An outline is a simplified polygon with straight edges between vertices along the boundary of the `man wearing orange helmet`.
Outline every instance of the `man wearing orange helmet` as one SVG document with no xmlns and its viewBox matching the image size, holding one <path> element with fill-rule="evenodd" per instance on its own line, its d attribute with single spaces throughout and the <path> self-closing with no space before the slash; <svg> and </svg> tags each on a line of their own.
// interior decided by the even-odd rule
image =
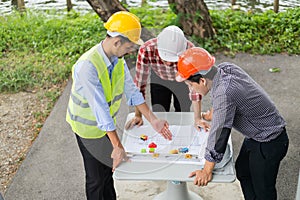
<svg viewBox="0 0 300 200">
<path fill-rule="evenodd" d="M 276 186 L 276 179 L 280 163 L 287 153 L 289 141 L 285 128 L 286 123 L 267 94 L 248 74 L 235 64 L 224 62 L 215 67 L 215 58 L 208 53 L 205 49 L 195 47 L 187 50 L 179 57 L 178 66 L 177 81 L 183 81 L 195 91 L 205 96 L 210 91 L 211 100 L 213 108 L 213 116 L 205 154 L 206 161 L 203 169 L 192 172 L 189 177 L 195 176 L 194 184 L 200 186 L 205 186 L 212 178 L 212 172 L 216 163 L 222 160 L 232 128 L 234 128 L 243 134 L 245 138 L 236 161 L 235 165 L 237 177 L 240 182 L 245 199 L 273 200 L 277 198 Z"/>
<path fill-rule="evenodd" d="M 112 15 L 104 25 L 107 30 L 107 35 L 105 39 L 82 55 L 72 68 L 72 76 L 73 82 L 67 111 L 66 120 L 70 125 L 76 137 L 83 158 L 86 175 L 86 194 L 88 200 L 98 200 L 103 199 L 112 200 L 116 199 L 116 196 L 112 174 L 115 169 L 122 161 L 126 159 L 126 154 L 116 131 L 116 114 L 118 113 L 123 93 L 125 93 L 128 105 L 135 106 L 140 110 L 151 124 L 154 129 L 167 139 L 171 139 L 171 133 L 165 120 L 158 119 L 149 109 L 142 95 L 136 86 L 135 86 L 123 56 L 128 53 L 135 50 L 133 46 L 143 44 L 140 38 L 141 30 L 141 26 L 138 18 L 129 12 L 121 11 Z"/>
<path fill-rule="evenodd" d="M 173 98 L 173 104 L 176 112 L 190 112 L 191 105 L 193 102 L 194 118 L 195 125 L 199 130 L 200 126 L 206 129 L 210 128 L 208 124 L 201 119 L 204 118 L 208 121 L 210 116 L 205 113 L 201 113 L 201 95 L 189 92 L 188 88 L 182 83 L 175 82 L 175 77 L 177 70 L 177 63 L 179 55 L 185 51 L 185 50 L 194 46 L 191 42 L 186 39 L 182 30 L 176 26 L 172 25 L 163 29 L 156 38 L 152 38 L 140 46 L 136 63 L 136 69 L 135 82 L 137 86 L 146 98 L 146 85 L 150 76 L 150 89 L 152 110 L 158 112 L 169 112 L 172 98 Z M 130 128 L 135 125 L 142 125 L 142 117 L 140 112 L 136 109 L 135 114 L 136 112 L 135 118 L 126 125 Z"/>
</svg>

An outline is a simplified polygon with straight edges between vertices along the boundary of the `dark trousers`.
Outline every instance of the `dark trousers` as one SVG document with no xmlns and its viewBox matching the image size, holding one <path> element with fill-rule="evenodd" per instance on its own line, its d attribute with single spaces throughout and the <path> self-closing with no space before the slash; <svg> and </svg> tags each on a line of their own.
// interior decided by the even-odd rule
<svg viewBox="0 0 300 200">
<path fill-rule="evenodd" d="M 246 200 L 277 200 L 276 184 L 276 180 L 280 163 L 280 161 L 284 158 L 286 154 L 288 149 L 289 141 L 285 128 L 284 129 L 281 134 L 275 139 L 269 142 L 258 142 L 254 140 L 250 139 L 244 139 L 242 146 L 235 165 L 237 177 L 240 182 L 243 193 Z"/>
<path fill-rule="evenodd" d="M 114 182 L 112 176 L 112 170 L 111 165 L 104 164 L 97 159 L 93 154 L 94 151 L 97 151 L 95 143 L 96 141 L 101 139 L 90 140 L 84 139 L 75 134 L 76 136 L 80 151 L 83 157 L 84 164 L 86 175 L 86 192 L 87 200 L 116 200 L 116 193 L 114 187 Z M 102 138 L 106 140 L 108 138 Z M 100 145 L 102 144 L 97 144 Z"/>
<path fill-rule="evenodd" d="M 152 110 L 155 112 L 169 112 L 170 110 L 171 100 L 173 96 L 173 103 L 175 110 L 175 112 L 190 112 L 191 102 L 189 98 L 189 91 L 188 87 L 184 82 L 180 82 L 164 80 L 159 77 L 152 71 L 150 78 L 151 81 L 150 86 L 151 100 Z"/>
</svg>

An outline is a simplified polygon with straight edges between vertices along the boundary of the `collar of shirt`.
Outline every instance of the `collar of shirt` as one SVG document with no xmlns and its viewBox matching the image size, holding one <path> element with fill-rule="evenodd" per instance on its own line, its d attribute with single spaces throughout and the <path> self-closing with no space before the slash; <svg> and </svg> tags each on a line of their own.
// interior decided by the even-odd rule
<svg viewBox="0 0 300 200">
<path fill-rule="evenodd" d="M 105 63 L 107 67 L 109 72 L 109 76 L 111 77 L 111 73 L 113 69 L 113 67 L 117 64 L 118 60 L 119 59 L 115 56 L 112 57 L 111 60 L 107 57 L 103 49 L 102 44 L 103 41 L 102 40 L 99 46 L 98 45 L 98 50 L 101 56 L 102 56 Z M 112 59 L 112 63 L 111 61 Z"/>
</svg>

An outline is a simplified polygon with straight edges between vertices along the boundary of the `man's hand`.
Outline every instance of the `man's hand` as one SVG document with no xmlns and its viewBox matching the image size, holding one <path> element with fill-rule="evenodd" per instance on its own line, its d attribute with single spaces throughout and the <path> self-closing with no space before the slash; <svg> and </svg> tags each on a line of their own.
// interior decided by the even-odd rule
<svg viewBox="0 0 300 200">
<path fill-rule="evenodd" d="M 164 138 L 170 140 L 172 139 L 172 135 L 169 129 L 169 125 L 167 121 L 166 120 L 158 119 L 157 118 L 153 112 L 149 109 L 148 105 L 145 102 L 141 104 L 136 106 L 136 111 L 135 115 L 136 117 L 142 114 L 151 124 L 154 130 L 161 134 Z"/>
<path fill-rule="evenodd" d="M 123 146 L 117 146 L 115 147 L 114 147 L 112 152 L 111 157 L 113 160 L 113 164 L 112 171 L 114 172 L 116 168 L 123 160 L 126 161 L 128 160 L 128 158 L 124 149 Z"/>
<path fill-rule="evenodd" d="M 213 120 L 212 119 L 213 112 L 212 108 L 206 112 L 201 112 L 201 116 L 204 120 L 209 121 Z"/>
<path fill-rule="evenodd" d="M 139 126 L 143 125 L 143 120 L 141 116 L 136 116 L 134 117 L 126 123 L 125 128 L 125 130 L 127 130 L 131 129 L 135 126 L 137 126 L 135 125 Z"/>
<path fill-rule="evenodd" d="M 195 119 L 194 125 L 197 130 L 200 131 L 201 129 L 202 127 L 206 133 L 207 132 L 210 130 L 210 124 L 203 120 L 199 118 Z"/>
<path fill-rule="evenodd" d="M 202 186 L 206 186 L 212 179 L 212 172 L 215 166 L 215 163 L 206 160 L 204 166 L 205 167 L 201 170 L 197 170 L 193 172 L 188 176 L 190 177 L 194 177 L 195 175 L 194 183 L 195 185 Z"/>
<path fill-rule="evenodd" d="M 159 119 L 155 119 L 151 121 L 151 124 L 155 131 L 156 131 L 162 135 L 165 139 L 172 140 L 172 134 L 169 129 L 169 125 L 167 121 L 165 120 Z"/>
<path fill-rule="evenodd" d="M 212 179 L 212 172 L 211 172 L 204 170 L 197 170 L 193 172 L 188 176 L 190 177 L 194 177 L 195 175 L 194 184 L 194 185 L 201 186 L 206 186 Z"/>
</svg>

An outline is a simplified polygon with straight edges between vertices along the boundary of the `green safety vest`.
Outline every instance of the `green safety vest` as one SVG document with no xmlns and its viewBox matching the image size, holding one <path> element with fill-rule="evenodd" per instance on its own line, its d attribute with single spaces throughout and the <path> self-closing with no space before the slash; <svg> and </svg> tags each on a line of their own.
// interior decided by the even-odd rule
<svg viewBox="0 0 300 200">
<path fill-rule="evenodd" d="M 114 120 L 114 123 L 116 123 L 116 114 L 118 113 L 120 106 L 123 92 L 124 88 L 124 60 L 120 59 L 114 68 L 111 75 L 111 80 L 110 80 L 108 71 L 105 63 L 102 57 L 97 50 L 97 45 L 81 56 L 77 62 L 85 60 L 88 60 L 93 63 L 98 73 L 98 77 L 102 85 L 105 97 L 110 109 L 110 114 Z M 70 125 L 73 131 L 81 137 L 84 138 L 100 138 L 104 136 L 106 132 L 99 129 L 97 125 L 96 119 L 86 99 L 78 94 L 75 90 L 74 77 L 74 72 L 75 64 L 72 68 L 72 76 L 73 82 L 66 116 L 66 120 Z"/>
</svg>

